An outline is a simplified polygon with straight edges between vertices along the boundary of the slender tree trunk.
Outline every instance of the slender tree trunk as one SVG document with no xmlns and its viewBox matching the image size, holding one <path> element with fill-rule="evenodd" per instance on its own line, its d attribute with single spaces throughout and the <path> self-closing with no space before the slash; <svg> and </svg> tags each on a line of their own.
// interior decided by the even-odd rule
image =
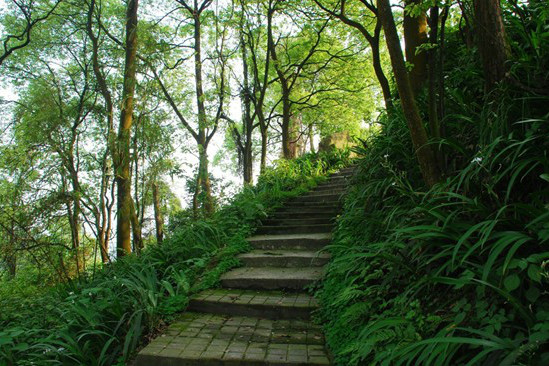
<svg viewBox="0 0 549 366">
<path fill-rule="evenodd" d="M 289 136 L 290 140 L 289 143 L 290 153 L 292 158 L 295 158 L 301 155 L 303 148 L 302 138 L 301 136 L 302 120 L 300 115 L 292 114 L 290 117 Z"/>
<path fill-rule="evenodd" d="M 15 253 L 12 253 L 7 256 L 5 260 L 8 271 L 8 278 L 11 279 L 15 278 L 16 274 L 17 262 Z"/>
<path fill-rule="evenodd" d="M 421 13 L 419 16 L 413 17 L 405 14 L 403 23 L 405 43 L 405 47 L 406 61 L 413 65 L 413 66 L 409 74 L 410 85 L 415 96 L 421 90 L 427 78 L 427 54 L 425 51 L 417 52 L 418 47 L 422 45 L 428 41 L 427 24 L 427 18 L 425 13 Z M 413 4 L 419 4 L 422 0 L 405 0 L 406 5 Z"/>
<path fill-rule="evenodd" d="M 161 206 L 159 190 L 158 183 L 154 182 L 152 185 L 153 203 L 156 232 L 157 244 L 162 244 L 164 235 L 164 231 L 163 229 L 164 225 L 164 221 Z"/>
<path fill-rule="evenodd" d="M 131 223 L 133 243 L 133 249 L 139 254 L 144 247 L 142 237 L 142 231 L 137 210 L 136 209 L 133 199 L 131 201 Z"/>
<path fill-rule="evenodd" d="M 260 128 L 261 136 L 261 149 L 260 170 L 260 174 L 264 174 L 266 167 L 267 154 L 268 140 L 268 135 L 266 127 L 262 127 Z"/>
<path fill-rule="evenodd" d="M 209 162 L 207 152 L 207 147 L 206 143 L 199 145 L 199 166 L 197 186 L 199 193 L 197 193 L 197 199 L 202 197 L 202 205 L 207 216 L 213 214 L 214 210 L 214 205 L 212 196 L 211 191 L 211 185 L 209 177 Z"/>
<path fill-rule="evenodd" d="M 286 159 L 291 159 L 295 157 L 295 149 L 292 149 L 291 124 L 291 110 L 289 96 L 289 92 L 285 86 L 283 85 L 282 88 L 283 116 L 282 114 L 282 147 L 283 157 Z M 281 81 L 282 84 L 286 83 L 284 83 Z"/>
<path fill-rule="evenodd" d="M 505 30 L 501 11 L 500 0 L 474 0 L 475 24 L 475 31 L 479 51 L 483 64 L 485 80 L 485 87 L 486 91 L 490 91 L 496 84 L 504 78 L 507 70 L 506 65 L 509 55 L 509 46 L 506 39 Z"/>
<path fill-rule="evenodd" d="M 134 96 L 136 79 L 137 27 L 138 19 L 137 15 L 138 7 L 138 0 L 129 0 L 127 5 L 126 24 L 126 48 L 124 82 L 122 96 L 122 106 L 121 117 L 118 135 L 116 174 L 117 188 L 118 192 L 117 211 L 117 256 L 121 257 L 132 252 L 131 242 L 131 235 L 132 201 L 131 192 L 130 155 L 130 139 L 132 123 L 134 103 Z"/>
<path fill-rule="evenodd" d="M 194 18 L 194 43 L 195 53 L 194 57 L 195 65 L 195 78 L 196 96 L 198 111 L 199 134 L 198 138 L 199 162 L 199 172 L 198 176 L 197 187 L 204 196 L 203 207 L 207 215 L 211 215 L 214 210 L 213 199 L 211 193 L 211 188 L 208 170 L 208 162 L 206 136 L 207 121 L 206 118 L 206 111 L 204 101 L 205 98 L 203 90 L 202 70 L 201 51 L 201 27 L 200 14 L 195 11 Z"/>
<path fill-rule="evenodd" d="M 380 35 L 378 32 L 375 37 L 375 42 L 370 43 L 371 48 L 372 52 L 373 68 L 381 88 L 385 104 L 386 110 L 390 113 L 393 107 L 393 103 L 391 93 L 390 86 L 382 67 L 380 55 L 380 50 L 379 41 Z"/>
<path fill-rule="evenodd" d="M 431 49 L 428 53 L 428 94 L 429 116 L 429 121 L 431 136 L 434 138 L 440 138 L 440 130 L 437 106 L 437 75 L 438 77 L 437 68 L 437 49 Z M 437 6 L 431 8 L 430 15 L 430 29 L 429 40 L 431 44 L 438 44 L 438 28 L 439 8 Z"/>
<path fill-rule="evenodd" d="M 11 279 L 15 278 L 16 274 L 17 266 L 17 255 L 15 249 L 15 232 L 14 234 L 15 228 L 12 220 L 10 234 L 9 232 L 8 246 L 5 251 L 4 256 L 4 260 L 6 264 L 8 271 L 8 278 Z"/>
<path fill-rule="evenodd" d="M 389 0 L 377 0 L 379 15 L 382 22 L 388 48 L 399 94 L 402 107 L 411 135 L 411 137 L 424 181 L 430 187 L 440 181 L 441 175 L 438 161 L 431 145 L 428 145 L 428 138 L 418 110 L 408 76 L 401 48 L 400 43 Z"/>
<path fill-rule="evenodd" d="M 241 38 L 242 61 L 243 71 L 243 89 L 242 93 L 244 111 L 243 115 L 244 121 L 244 129 L 243 134 L 244 138 L 243 149 L 243 176 L 244 184 L 251 184 L 253 179 L 253 166 L 252 143 L 253 121 L 251 115 L 251 94 L 249 82 L 249 77 L 247 48 L 244 40 L 244 36 L 241 32 L 240 36 Z M 242 28 L 245 27 L 241 23 Z"/>
</svg>

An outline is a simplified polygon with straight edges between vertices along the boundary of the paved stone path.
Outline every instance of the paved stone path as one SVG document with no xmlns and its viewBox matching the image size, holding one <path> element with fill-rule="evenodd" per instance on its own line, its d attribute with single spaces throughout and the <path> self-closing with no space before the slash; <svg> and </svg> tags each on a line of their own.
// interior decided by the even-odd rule
<svg viewBox="0 0 549 366">
<path fill-rule="evenodd" d="M 263 223 L 254 236 L 248 239 L 254 251 L 238 256 L 245 266 L 230 271 L 221 277 L 222 288 L 204 291 L 194 296 L 189 305 L 189 309 L 162 334 L 141 351 L 136 359 L 135 366 L 210 366 L 231 365 L 260 366 L 330 365 L 329 356 L 324 347 L 324 339 L 320 327 L 311 322 L 311 313 L 317 306 L 317 301 L 303 289 L 322 278 L 322 266 L 329 260 L 329 254 L 317 252 L 330 242 L 333 219 L 340 210 L 340 197 L 345 192 L 347 178 L 352 174 L 352 168 L 346 168 L 331 177 L 312 191 L 288 202 Z"/>
</svg>

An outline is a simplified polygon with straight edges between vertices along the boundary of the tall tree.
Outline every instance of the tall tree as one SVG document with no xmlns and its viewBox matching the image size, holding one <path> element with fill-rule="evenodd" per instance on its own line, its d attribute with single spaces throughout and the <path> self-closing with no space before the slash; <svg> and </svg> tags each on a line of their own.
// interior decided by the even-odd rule
<svg viewBox="0 0 549 366">
<path fill-rule="evenodd" d="M 427 79 L 427 53 L 419 48 L 428 41 L 428 31 L 427 16 L 422 4 L 422 0 L 405 0 L 406 5 L 403 25 L 405 44 L 405 50 L 406 60 L 411 67 L 409 74 L 410 84 L 415 96 L 422 89 Z"/>
<path fill-rule="evenodd" d="M 130 153 L 131 129 L 133 120 L 134 96 L 136 81 L 137 57 L 138 0 L 129 0 L 127 5 L 126 18 L 125 65 L 121 115 L 117 141 L 117 147 L 115 165 L 116 169 L 117 195 L 117 256 L 123 256 L 132 252 L 131 239 L 132 198 L 131 191 Z"/>
<path fill-rule="evenodd" d="M 273 67 L 277 75 L 277 81 L 280 86 L 280 104 L 282 104 L 281 119 L 280 125 L 281 129 L 282 153 L 283 157 L 289 159 L 296 157 L 297 149 L 297 143 L 301 136 L 293 126 L 292 109 L 294 102 L 291 97 L 293 91 L 299 80 L 306 71 L 318 73 L 333 60 L 339 57 L 339 55 L 328 52 L 328 58 L 321 60 L 314 57 L 324 52 L 320 47 L 323 34 L 329 24 L 330 18 L 317 22 L 312 26 L 307 26 L 302 29 L 299 36 L 310 39 L 305 40 L 301 39 L 300 47 L 291 41 L 289 36 L 281 36 L 275 41 L 273 27 L 269 27 L 268 34 L 268 44 L 267 48 L 271 58 Z M 273 1 L 267 10 L 272 24 L 272 18 L 280 9 L 280 1 Z"/>
<path fill-rule="evenodd" d="M 488 91 L 492 89 L 496 83 L 503 79 L 507 70 L 506 63 L 509 57 L 509 46 L 506 39 L 504 23 L 502 17 L 500 0 L 474 0 L 475 26 L 475 34 L 479 51 L 483 65 L 485 81 L 485 89 Z"/>
<path fill-rule="evenodd" d="M 385 34 L 386 41 L 397 86 L 403 111 L 410 131 L 412 141 L 424 181 L 428 186 L 432 186 L 441 180 L 441 173 L 436 155 L 432 146 L 428 144 L 428 137 L 421 118 L 418 109 L 408 75 L 391 7 L 389 0 L 377 0 L 377 6 Z"/>
<path fill-rule="evenodd" d="M 228 58 L 225 50 L 226 46 L 228 29 L 219 29 L 216 18 L 215 30 L 219 37 L 215 38 L 214 62 L 212 79 L 215 84 L 215 93 L 217 97 L 217 101 L 213 115 L 209 114 L 206 103 L 210 97 L 205 93 L 204 64 L 206 58 L 203 53 L 203 22 L 206 11 L 214 0 L 194 1 L 194 5 L 184 0 L 176 0 L 190 19 L 192 25 L 193 55 L 194 63 L 195 101 L 197 109 L 197 127 L 193 127 L 182 111 L 176 99 L 166 83 L 162 79 L 160 73 L 150 64 L 151 69 L 161 88 L 161 92 L 183 126 L 196 142 L 199 163 L 196 178 L 195 191 L 193 195 L 193 210 L 196 216 L 199 210 L 200 202 L 205 215 L 211 215 L 214 211 L 214 201 L 212 193 L 209 171 L 208 147 L 218 128 L 222 117 L 225 104 L 226 90 L 226 73 Z M 185 56 L 172 67 L 165 67 L 169 70 L 174 70 L 184 61 Z"/>
</svg>

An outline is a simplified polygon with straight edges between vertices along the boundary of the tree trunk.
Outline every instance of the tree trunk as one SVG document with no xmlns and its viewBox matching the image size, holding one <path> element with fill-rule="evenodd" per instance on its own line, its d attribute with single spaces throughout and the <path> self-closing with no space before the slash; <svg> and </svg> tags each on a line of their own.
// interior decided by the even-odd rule
<svg viewBox="0 0 549 366">
<path fill-rule="evenodd" d="M 12 221 L 11 225 L 11 229 L 9 234 L 8 247 L 4 251 L 4 260 L 6 264 L 8 271 L 8 278 L 11 279 L 15 278 L 16 274 L 17 264 L 17 255 L 15 249 L 15 235 L 14 230 L 15 232 L 14 222 Z"/>
<path fill-rule="evenodd" d="M 260 170 L 260 174 L 264 174 L 266 167 L 267 154 L 268 140 L 268 136 L 267 129 L 263 127 L 260 128 L 261 136 L 261 149 Z"/>
<path fill-rule="evenodd" d="M 199 191 L 196 198 L 202 200 L 202 206 L 204 210 L 206 215 L 209 216 L 214 213 L 214 205 L 212 196 L 211 191 L 211 185 L 209 175 L 209 171 L 208 167 L 209 163 L 207 153 L 207 145 L 204 143 L 203 145 L 199 145 L 199 167 L 197 187 Z"/>
<path fill-rule="evenodd" d="M 390 54 L 391 61 L 403 111 L 411 134 L 411 137 L 424 181 L 430 187 L 440 181 L 441 175 L 436 156 L 431 145 L 428 145 L 428 140 L 426 131 L 424 127 L 416 104 L 406 68 L 389 0 L 377 0 L 379 15 L 381 19 L 386 39 L 387 47 Z"/>
<path fill-rule="evenodd" d="M 281 127 L 282 131 L 282 147 L 283 157 L 286 159 L 291 159 L 295 157 L 295 149 L 292 149 L 291 123 L 291 112 L 289 96 L 289 92 L 284 85 L 282 87 L 282 98 L 283 106 L 282 125 Z M 285 84 L 281 81 L 281 84 Z"/>
<path fill-rule="evenodd" d="M 202 70 L 201 51 L 201 28 L 200 13 L 195 11 L 194 18 L 194 45 L 195 53 L 194 57 L 195 65 L 195 76 L 196 98 L 197 102 L 199 131 L 198 136 L 199 164 L 199 168 L 197 184 L 197 189 L 200 192 L 195 195 L 197 200 L 200 195 L 204 195 L 202 204 L 206 215 L 211 215 L 214 210 L 213 200 L 211 194 L 211 188 L 208 170 L 208 162 L 206 136 L 207 121 L 206 118 L 206 111 L 204 102 L 205 98 L 203 90 Z"/>
<path fill-rule="evenodd" d="M 253 179 L 253 164 L 252 145 L 253 121 L 251 115 L 251 92 L 249 83 L 248 68 L 248 60 L 247 49 L 243 33 L 240 34 L 241 42 L 243 74 L 243 88 L 242 92 L 244 111 L 243 115 L 244 121 L 244 129 L 243 134 L 244 138 L 243 149 L 243 176 L 244 184 L 251 184 Z M 244 27 L 242 23 L 242 28 Z"/>
<path fill-rule="evenodd" d="M 389 82 L 388 81 L 383 70 L 380 57 L 380 44 L 379 46 L 381 27 L 381 23 L 378 19 L 376 26 L 374 36 L 370 45 L 372 52 L 372 58 L 374 71 L 381 87 L 385 105 L 387 111 L 390 114 L 393 108 L 393 104 Z"/>
<path fill-rule="evenodd" d="M 138 214 L 133 199 L 131 201 L 131 223 L 133 242 L 133 249 L 139 254 L 144 247 L 142 237 L 142 230 Z"/>
<path fill-rule="evenodd" d="M 485 87 L 486 91 L 490 91 L 495 85 L 505 77 L 506 71 L 506 62 L 509 56 L 509 46 L 506 39 L 505 30 L 501 11 L 500 0 L 474 0 L 475 24 L 475 31 L 479 51 L 483 65 L 485 80 Z"/>
<path fill-rule="evenodd" d="M 437 106 L 437 74 L 437 49 L 431 49 L 428 53 L 428 89 L 429 121 L 431 136 L 434 138 L 440 138 L 440 130 Z M 429 40 L 431 44 L 438 44 L 438 26 L 439 8 L 436 6 L 431 8 L 430 15 L 430 29 Z"/>
<path fill-rule="evenodd" d="M 136 82 L 137 27 L 138 17 L 137 19 L 138 0 L 129 0 L 127 7 L 126 22 L 126 48 L 124 82 L 122 96 L 122 103 L 121 118 L 118 135 L 116 174 L 117 188 L 117 256 L 121 257 L 132 252 L 131 242 L 131 213 L 132 207 L 131 186 L 130 163 L 130 139 L 132 123 L 135 86 Z"/>
<path fill-rule="evenodd" d="M 15 253 L 10 253 L 5 259 L 6 264 L 8 271 L 8 278 L 11 279 L 15 278 L 16 274 L 16 270 L 17 266 L 16 257 Z"/>
<path fill-rule="evenodd" d="M 163 226 L 164 228 L 164 221 L 162 213 L 159 192 L 158 183 L 154 182 L 152 186 L 153 201 L 154 213 L 156 232 L 157 244 L 162 244 L 164 235 Z"/>
<path fill-rule="evenodd" d="M 411 87 L 415 96 L 421 90 L 427 78 L 427 53 L 424 51 L 417 53 L 417 48 L 428 41 L 427 26 L 427 19 L 426 14 L 422 12 L 420 15 L 413 17 L 405 14 L 403 23 L 405 43 L 405 47 L 406 61 L 414 66 L 409 73 L 409 78 Z M 419 4 L 422 0 L 405 0 L 406 5 L 413 4 Z"/>
</svg>

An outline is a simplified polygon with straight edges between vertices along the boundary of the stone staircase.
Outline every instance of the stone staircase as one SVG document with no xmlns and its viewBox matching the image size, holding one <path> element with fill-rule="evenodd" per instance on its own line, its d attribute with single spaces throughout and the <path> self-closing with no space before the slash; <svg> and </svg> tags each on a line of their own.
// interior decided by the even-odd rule
<svg viewBox="0 0 549 366">
<path fill-rule="evenodd" d="M 317 306 L 316 300 L 303 289 L 322 278 L 323 266 L 329 261 L 329 254 L 318 252 L 330 242 L 334 218 L 340 210 L 340 199 L 346 188 L 348 178 L 353 174 L 353 167 L 348 167 L 333 175 L 326 181 L 307 194 L 293 199 L 265 220 L 254 236 L 248 239 L 254 249 L 249 253 L 238 255 L 244 266 L 230 271 L 221 277 L 222 288 L 209 290 L 200 293 L 191 300 L 187 311 L 162 334 L 140 352 L 134 366 L 197 366 L 242 365 L 249 366 L 330 365 L 329 357 L 324 346 L 324 339 L 320 327 L 311 322 L 311 313 Z"/>
</svg>

